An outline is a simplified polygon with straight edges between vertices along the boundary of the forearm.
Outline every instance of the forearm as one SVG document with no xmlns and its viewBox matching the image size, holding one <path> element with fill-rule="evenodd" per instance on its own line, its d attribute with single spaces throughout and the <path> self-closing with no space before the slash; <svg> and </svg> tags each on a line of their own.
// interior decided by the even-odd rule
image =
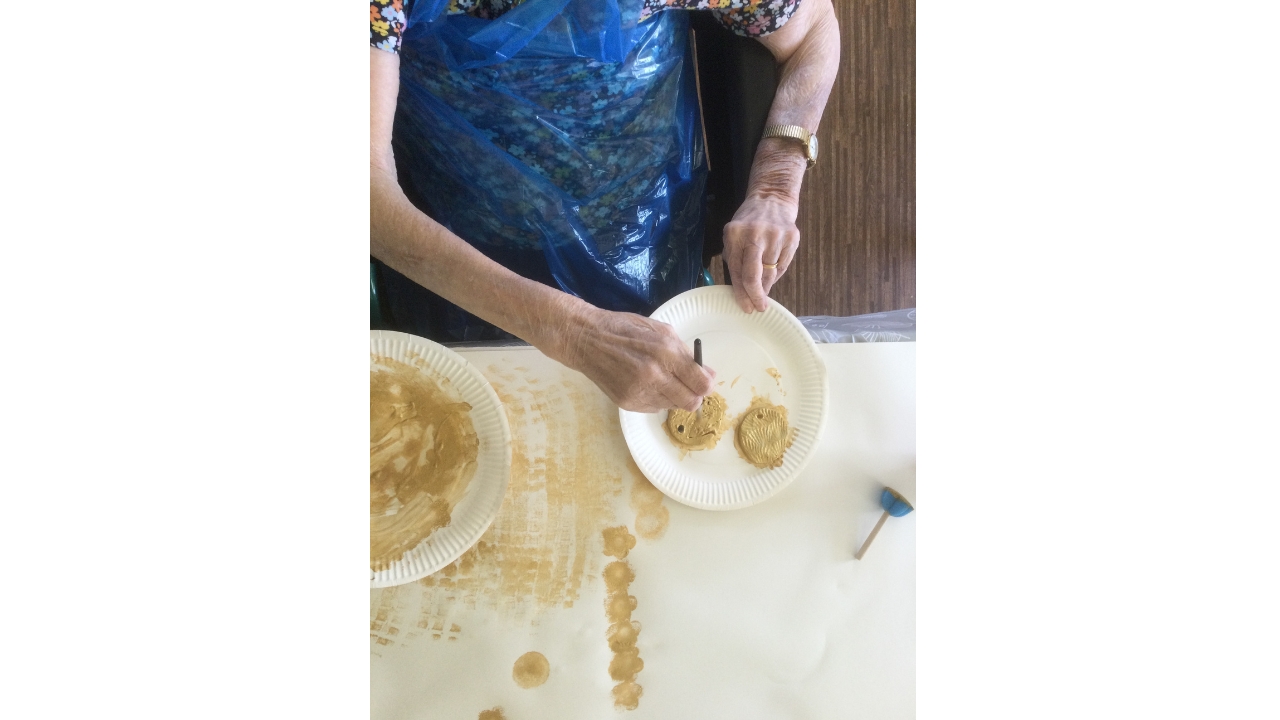
<svg viewBox="0 0 1280 720">
<path fill-rule="evenodd" d="M 679 406 L 692 412 L 712 389 L 714 374 L 696 364 L 673 327 L 638 315 L 599 309 L 569 294 L 522 277 L 492 261 L 419 210 L 406 197 L 397 180 L 391 141 L 399 86 L 399 55 L 370 47 L 371 122 L 370 126 L 371 210 L 370 242 L 372 255 L 422 286 L 473 314 L 531 343 L 546 355 L 586 375 L 623 409 L 646 413 Z"/>
<path fill-rule="evenodd" d="M 800 41 L 792 46 L 784 40 L 771 46 L 766 38 L 766 43 L 780 60 L 781 78 L 767 119 L 767 124 L 796 125 L 816 133 L 837 74 L 840 54 L 839 30 L 831 0 L 805 0 L 811 7 L 802 4 L 798 13 L 809 11 L 807 30 Z M 771 197 L 797 204 L 807 163 L 794 141 L 783 138 L 765 138 L 758 146 L 749 179 L 748 196 L 760 198 Z"/>
<path fill-rule="evenodd" d="M 513 334 L 557 358 L 563 355 L 574 320 L 587 304 L 575 297 L 518 275 L 491 260 L 413 206 L 401 190 L 393 174 L 374 166 L 371 170 L 371 254 L 415 282 L 476 316 Z"/>
</svg>

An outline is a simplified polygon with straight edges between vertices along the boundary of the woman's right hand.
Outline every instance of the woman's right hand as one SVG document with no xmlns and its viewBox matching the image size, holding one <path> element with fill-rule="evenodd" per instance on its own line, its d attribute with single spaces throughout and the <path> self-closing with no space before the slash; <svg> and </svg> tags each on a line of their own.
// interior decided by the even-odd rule
<svg viewBox="0 0 1280 720">
<path fill-rule="evenodd" d="M 695 363 L 691 352 L 671 326 L 636 314 L 607 311 L 582 303 L 560 330 L 555 347 L 555 359 L 583 373 L 622 409 L 638 412 L 654 412 L 674 408 L 695 411 L 714 388 L 715 371 Z"/>
</svg>

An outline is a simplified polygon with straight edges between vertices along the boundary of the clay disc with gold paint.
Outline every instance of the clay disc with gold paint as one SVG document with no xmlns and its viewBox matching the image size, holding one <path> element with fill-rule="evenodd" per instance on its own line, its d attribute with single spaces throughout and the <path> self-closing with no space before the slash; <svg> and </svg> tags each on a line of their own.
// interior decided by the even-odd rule
<svg viewBox="0 0 1280 720">
<path fill-rule="evenodd" d="M 457 559 L 478 541 L 497 515 L 509 480 L 511 461 L 511 434 L 501 402 L 486 378 L 461 356 L 434 342 L 405 333 L 371 330 L 371 521 L 371 585 L 375 588 L 404 584 L 432 574 Z"/>
<path fill-rule="evenodd" d="M 660 307 L 651 317 L 671 325 L 691 350 L 695 338 L 702 340 L 704 364 L 717 372 L 715 392 L 725 399 L 725 415 L 734 425 L 714 447 L 690 452 L 673 441 L 665 424 L 668 412 L 636 413 L 620 410 L 620 424 L 630 452 L 643 474 L 670 498 L 700 509 L 726 510 L 751 506 L 772 497 L 797 477 L 811 457 L 820 438 L 827 411 L 827 370 L 808 331 L 789 311 L 770 299 L 768 311 L 746 314 L 737 305 L 730 287 L 713 285 L 682 293 Z M 746 456 L 727 435 L 735 434 L 747 408 L 767 406 L 786 409 L 748 423 L 745 429 L 751 436 Z"/>
</svg>

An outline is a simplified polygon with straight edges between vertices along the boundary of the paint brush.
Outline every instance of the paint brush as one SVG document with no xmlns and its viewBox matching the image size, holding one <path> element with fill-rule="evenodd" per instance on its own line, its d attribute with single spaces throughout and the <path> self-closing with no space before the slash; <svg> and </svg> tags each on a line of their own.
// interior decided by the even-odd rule
<svg viewBox="0 0 1280 720">
<path fill-rule="evenodd" d="M 694 360 L 697 365 L 701 367 L 703 365 L 702 358 L 702 345 L 700 339 L 695 339 L 694 344 Z M 696 412 L 696 416 L 700 418 L 702 409 L 701 404 Z"/>
</svg>

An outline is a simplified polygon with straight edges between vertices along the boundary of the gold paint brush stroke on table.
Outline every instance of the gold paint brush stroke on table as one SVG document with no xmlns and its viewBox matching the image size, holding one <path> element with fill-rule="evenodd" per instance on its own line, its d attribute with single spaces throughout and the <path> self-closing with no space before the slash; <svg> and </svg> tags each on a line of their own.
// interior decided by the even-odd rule
<svg viewBox="0 0 1280 720">
<path fill-rule="evenodd" d="M 405 635 L 391 636 L 391 630 L 406 626 L 427 632 L 438 623 L 479 608 L 496 611 L 510 621 L 529 624 L 548 609 L 574 607 L 585 581 L 594 582 L 601 567 L 602 530 L 615 524 L 613 498 L 621 495 L 629 457 L 617 426 L 616 407 L 582 376 L 550 360 L 540 359 L 545 364 L 537 374 L 508 360 L 483 368 L 507 412 L 512 432 L 512 471 L 501 511 L 479 542 L 451 564 L 411 585 L 378 591 L 373 596 L 371 631 L 375 644 L 407 642 Z M 653 504 L 654 528 L 665 527 L 666 514 L 659 497 Z"/>
</svg>

